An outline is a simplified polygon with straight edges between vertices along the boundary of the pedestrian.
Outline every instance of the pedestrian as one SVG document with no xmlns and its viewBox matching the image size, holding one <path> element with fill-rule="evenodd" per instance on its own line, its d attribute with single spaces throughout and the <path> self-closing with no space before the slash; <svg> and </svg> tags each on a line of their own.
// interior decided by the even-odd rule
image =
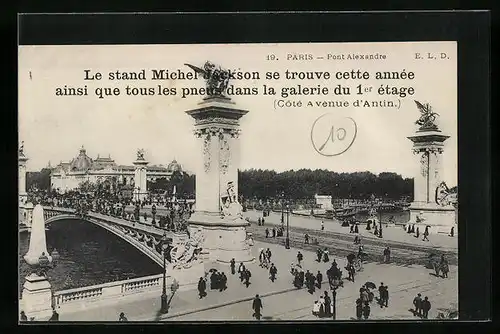
<svg viewBox="0 0 500 334">
<path fill-rule="evenodd" d="M 349 263 L 346 268 L 348 272 L 348 280 L 351 280 L 354 284 L 355 280 L 355 269 L 352 263 Z"/>
<path fill-rule="evenodd" d="M 322 282 L 323 278 L 323 276 L 321 272 L 321 271 L 318 270 L 318 273 L 316 275 L 316 281 L 318 289 L 321 289 Z"/>
<path fill-rule="evenodd" d="M 126 318 L 124 313 L 122 311 L 119 315 L 119 320 L 117 321 L 124 322 L 128 321 L 128 319 Z"/>
<path fill-rule="evenodd" d="M 325 312 L 325 316 L 327 317 L 331 316 L 332 312 L 331 311 L 332 303 L 327 291 L 324 291 L 324 296 Z"/>
<path fill-rule="evenodd" d="M 378 229 L 377 225 L 374 225 L 374 235 L 377 236 L 378 236 Z"/>
<path fill-rule="evenodd" d="M 384 249 L 383 255 L 384 253 L 384 263 L 389 263 L 390 261 L 390 250 L 388 246 Z"/>
<path fill-rule="evenodd" d="M 354 233 L 354 226 L 352 223 L 350 226 L 350 233 Z"/>
<path fill-rule="evenodd" d="M 259 254 L 259 259 L 260 267 L 263 267 L 264 260 L 265 254 L 264 255 L 264 250 L 261 250 Z"/>
<path fill-rule="evenodd" d="M 381 285 L 383 287 L 382 294 L 382 301 L 383 301 L 381 306 L 385 306 L 387 309 L 388 305 L 389 295 L 388 286 L 384 286 L 382 282 Z"/>
<path fill-rule="evenodd" d="M 450 236 L 453 237 L 454 237 L 454 226 L 451 227 Z"/>
<path fill-rule="evenodd" d="M 256 296 L 253 301 L 252 308 L 254 312 L 253 315 L 257 320 L 260 320 L 261 316 L 261 309 L 263 309 L 262 301 L 261 300 L 258 294 L 256 294 Z"/>
<path fill-rule="evenodd" d="M 448 274 L 449 270 L 448 262 L 443 254 L 441 257 L 440 266 L 443 278 L 448 278 Z"/>
<path fill-rule="evenodd" d="M 316 252 L 317 254 L 317 262 L 321 262 L 322 256 L 323 258 L 323 253 L 321 249 L 319 247 Z"/>
<path fill-rule="evenodd" d="M 270 278 L 272 282 L 274 282 L 276 278 L 277 270 L 277 269 L 274 265 L 274 263 L 272 263 L 269 271 L 270 274 Z"/>
<path fill-rule="evenodd" d="M 265 234 L 266 236 L 264 237 L 268 238 L 269 236 L 269 230 L 267 227 L 265 230 Z"/>
<path fill-rule="evenodd" d="M 382 281 L 378 289 L 379 295 L 379 303 L 381 308 L 383 307 L 384 303 L 384 290 L 383 292 L 384 288 Z"/>
<path fill-rule="evenodd" d="M 354 233 L 358 234 L 359 232 L 359 228 L 357 224 L 355 224 L 354 231 Z"/>
<path fill-rule="evenodd" d="M 28 321 L 28 319 L 24 311 L 21 311 L 20 314 L 20 321 Z"/>
<path fill-rule="evenodd" d="M 53 309 L 53 313 L 50 319 L 48 320 L 51 321 L 59 321 L 59 315 L 55 309 L 54 307 Z"/>
<path fill-rule="evenodd" d="M 415 297 L 413 301 L 414 309 L 414 315 L 418 315 L 420 318 L 422 315 L 422 300 L 421 295 L 419 292 L 416 297 Z"/>
<path fill-rule="evenodd" d="M 417 227 L 416 232 L 416 236 L 414 236 L 418 239 L 420 234 L 419 227 Z"/>
<path fill-rule="evenodd" d="M 364 303 L 363 312 L 363 316 L 365 320 L 369 320 L 368 319 L 370 315 L 370 307 L 368 302 L 366 302 Z"/>
<path fill-rule="evenodd" d="M 305 237 L 305 244 L 309 244 L 309 236 L 306 232 Z"/>
<path fill-rule="evenodd" d="M 275 227 L 273 227 L 272 232 L 272 237 L 275 238 L 276 236 L 276 231 Z"/>
<path fill-rule="evenodd" d="M 202 276 L 200 278 L 198 283 L 199 299 L 201 299 L 207 295 L 206 290 L 206 283 Z"/>
<path fill-rule="evenodd" d="M 413 224 L 412 227 L 412 233 L 415 233 L 415 224 Z"/>
<path fill-rule="evenodd" d="M 423 236 L 423 241 L 429 241 L 428 237 L 429 233 L 429 229 L 428 231 L 429 227 L 427 226 L 426 226 Z"/>
<path fill-rule="evenodd" d="M 298 250 L 297 258 L 298 264 L 301 265 L 301 261 L 303 260 L 303 256 L 301 252 L 299 251 Z"/>
<path fill-rule="evenodd" d="M 247 269 L 245 269 L 244 274 L 244 278 L 245 282 L 244 283 L 247 288 L 248 288 L 248 287 L 251 283 L 250 284 L 249 280 L 251 277 L 251 272 Z"/>
<path fill-rule="evenodd" d="M 359 297 L 356 301 L 356 316 L 357 320 L 362 320 L 363 311 L 362 302 L 360 298 Z"/>
<path fill-rule="evenodd" d="M 304 284 L 305 275 L 303 271 L 301 269 L 299 273 L 298 276 L 299 274 L 299 281 L 298 279 L 299 286 L 297 287 L 302 288 Z"/>
<path fill-rule="evenodd" d="M 238 272 L 240 275 L 240 281 L 242 282 L 244 281 L 244 277 L 245 267 L 243 263 L 240 263 L 239 270 L 238 268 Z"/>
<path fill-rule="evenodd" d="M 430 308 L 431 310 L 431 305 L 430 300 L 429 302 L 427 295 L 422 302 L 422 309 L 423 317 L 424 319 L 428 319 L 428 315 Z"/>
<path fill-rule="evenodd" d="M 321 221 L 321 229 L 323 232 L 324 228 L 324 221 Z"/>
<path fill-rule="evenodd" d="M 261 226 L 261 219 L 259 216 L 258 221 L 258 226 Z"/>
<path fill-rule="evenodd" d="M 227 277 L 223 271 L 220 276 L 220 292 L 225 291 L 227 288 Z"/>
<path fill-rule="evenodd" d="M 231 274 L 234 275 L 235 273 L 235 260 L 233 257 L 230 262 Z"/>
<path fill-rule="evenodd" d="M 362 303 L 364 304 L 369 302 L 369 297 L 368 292 L 365 288 L 364 285 L 361 289 L 360 287 L 360 298 Z"/>
<path fill-rule="evenodd" d="M 267 259 L 270 263 L 272 254 L 269 248 L 267 248 L 266 253 Z"/>
<path fill-rule="evenodd" d="M 328 263 L 329 261 L 329 252 L 327 248 L 326 247 L 323 253 L 323 262 Z"/>
</svg>

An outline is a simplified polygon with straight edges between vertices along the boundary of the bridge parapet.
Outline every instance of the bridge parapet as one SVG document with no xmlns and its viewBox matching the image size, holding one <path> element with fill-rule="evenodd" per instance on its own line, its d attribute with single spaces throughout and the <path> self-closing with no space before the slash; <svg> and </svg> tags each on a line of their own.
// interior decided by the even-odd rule
<svg viewBox="0 0 500 334">
<path fill-rule="evenodd" d="M 119 302 L 121 298 L 130 297 L 137 294 L 154 293 L 159 293 L 161 287 L 162 274 L 143 277 L 107 283 L 79 288 L 58 291 L 53 294 L 53 305 L 59 313 L 82 311 L 89 308 L 98 307 Z"/>
</svg>

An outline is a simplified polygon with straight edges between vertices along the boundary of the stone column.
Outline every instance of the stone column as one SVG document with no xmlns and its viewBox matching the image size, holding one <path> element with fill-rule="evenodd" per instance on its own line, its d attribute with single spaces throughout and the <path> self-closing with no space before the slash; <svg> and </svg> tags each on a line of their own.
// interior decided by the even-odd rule
<svg viewBox="0 0 500 334">
<path fill-rule="evenodd" d="M 134 194 L 133 199 L 138 199 L 142 201 L 147 195 L 147 166 L 149 162 L 142 158 L 135 161 L 132 163 L 136 166 L 134 177 Z"/>
<path fill-rule="evenodd" d="M 26 203 L 27 199 L 26 184 L 26 166 L 28 159 L 25 155 L 22 147 L 21 145 L 21 149 L 19 151 L 18 159 L 19 181 L 19 199 L 20 203 Z"/>
<path fill-rule="evenodd" d="M 233 258 L 238 262 L 244 262 L 253 260 L 246 239 L 246 228 L 248 224 L 237 211 L 238 204 L 238 188 L 239 146 L 239 119 L 249 111 L 236 108 L 235 104 L 229 98 L 220 96 L 206 97 L 197 108 L 185 112 L 195 119 L 194 134 L 199 140 L 202 158 L 196 172 L 196 210 L 190 219 L 190 229 L 195 233 L 198 229 L 204 234 L 204 250 L 208 251 L 211 259 L 223 262 L 228 262 Z M 229 198 L 228 189 L 235 196 L 231 205 L 234 210 L 223 215 L 222 202 Z"/>
<path fill-rule="evenodd" d="M 418 156 L 420 168 L 418 173 L 414 178 L 414 200 L 411 204 L 410 209 L 410 223 L 416 223 L 420 218 L 424 218 L 420 230 L 422 233 L 427 225 L 431 226 L 430 233 L 442 232 L 447 233 L 455 223 L 455 210 L 452 205 L 439 205 L 436 201 L 436 190 L 442 181 L 442 158 L 444 143 L 450 136 L 444 135 L 437 127 L 432 129 L 419 129 L 414 136 L 408 137 L 413 143 L 413 153 Z"/>
</svg>

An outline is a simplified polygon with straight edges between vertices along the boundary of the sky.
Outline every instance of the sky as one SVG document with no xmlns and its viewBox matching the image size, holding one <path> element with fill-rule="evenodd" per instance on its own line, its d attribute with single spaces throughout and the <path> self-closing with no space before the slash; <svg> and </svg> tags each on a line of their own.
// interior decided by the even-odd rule
<svg viewBox="0 0 500 334">
<path fill-rule="evenodd" d="M 229 70 L 260 71 L 260 80 L 230 81 L 235 87 L 257 87 L 260 95 L 232 96 L 237 107 L 249 111 L 241 120 L 240 153 L 240 169 L 259 168 L 280 171 L 305 168 L 329 170 L 339 172 L 370 171 L 374 173 L 395 172 L 409 178 L 419 172 L 419 159 L 412 154 L 412 142 L 406 138 L 413 135 L 419 126 L 414 124 L 420 114 L 413 100 L 430 104 L 439 115 L 437 122 L 443 133 L 451 137 L 445 142 L 443 161 L 443 179 L 449 186 L 457 184 L 457 58 L 455 42 L 426 42 L 422 43 L 323 43 L 277 44 L 177 45 L 27 46 L 19 46 L 19 140 L 24 142 L 28 171 L 40 170 L 50 161 L 53 166 L 76 157 L 82 144 L 91 158 L 110 155 L 117 163 L 130 165 L 135 158 L 137 149 L 144 148 L 150 164 L 167 164 L 175 158 L 187 171 L 196 171 L 200 166 L 202 155 L 198 140 L 193 135 L 194 120 L 184 112 L 196 107 L 204 96 L 126 96 L 126 85 L 140 88 L 175 87 L 180 94 L 182 88 L 205 87 L 204 80 L 151 80 L 151 69 L 191 71 L 183 64 L 188 63 L 201 67 L 208 60 Z M 357 132 L 355 140 L 347 151 L 339 155 L 327 157 L 319 154 L 312 145 L 311 132 L 315 119 L 329 113 L 322 126 L 333 124 L 339 129 L 348 117 L 355 120 Z M 284 71 L 330 73 L 358 70 L 369 72 L 371 79 L 341 80 L 334 79 L 284 80 Z M 282 87 L 329 87 L 327 96 L 290 96 L 287 100 L 304 103 L 300 108 L 275 108 Z M 413 87 L 415 95 L 402 98 L 396 96 L 382 97 L 376 92 L 382 84 L 398 87 Z M 356 108 L 351 103 L 360 98 L 371 101 L 386 99 L 396 102 L 399 108 Z M 108 80 L 109 71 L 138 71 L 145 69 L 147 80 Z M 416 74 L 413 80 L 374 80 L 376 71 L 403 71 Z M 88 96 L 56 96 L 56 88 L 70 87 L 81 88 L 87 85 Z M 351 106 L 343 108 L 307 106 L 307 101 L 347 101 Z M 348 54 L 385 54 L 386 60 L 348 60 Z M 119 88 L 120 96 L 107 96 L 101 99 L 95 95 L 95 88 Z M 338 84 L 351 87 L 351 95 L 335 96 L 331 91 Z M 277 95 L 261 95 L 263 84 L 276 88 Z M 102 80 L 85 80 L 85 70 L 90 70 L 88 78 L 98 72 L 102 73 Z M 281 73 L 279 80 L 265 80 L 266 71 Z M 372 93 L 356 94 L 357 84 L 372 88 Z M 293 60 L 304 54 L 310 54 L 313 60 Z M 437 59 L 427 59 L 429 53 Z"/>
</svg>

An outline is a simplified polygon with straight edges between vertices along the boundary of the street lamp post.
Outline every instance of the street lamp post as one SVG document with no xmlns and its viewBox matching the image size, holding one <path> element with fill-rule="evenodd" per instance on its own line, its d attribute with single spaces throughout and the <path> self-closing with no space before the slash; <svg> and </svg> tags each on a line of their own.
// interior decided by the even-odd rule
<svg viewBox="0 0 500 334">
<path fill-rule="evenodd" d="M 167 269 L 166 264 L 166 257 L 167 241 L 167 237 L 166 232 L 165 232 L 162 239 L 162 246 L 163 266 L 164 270 L 163 271 L 162 291 L 161 298 L 161 309 L 159 313 L 164 314 L 168 313 L 168 301 L 166 289 L 166 273 Z"/>
<path fill-rule="evenodd" d="M 283 227 L 284 223 L 284 192 L 282 192 L 281 197 L 281 224 Z"/>
<path fill-rule="evenodd" d="M 337 287 L 334 287 L 332 290 L 332 316 L 333 320 L 336 320 L 336 297 L 337 291 L 336 293 Z"/>
<path fill-rule="evenodd" d="M 287 220 L 286 218 L 287 226 L 287 233 L 286 237 L 285 246 L 286 249 L 290 249 L 289 238 L 289 206 L 287 203 Z"/>
</svg>

